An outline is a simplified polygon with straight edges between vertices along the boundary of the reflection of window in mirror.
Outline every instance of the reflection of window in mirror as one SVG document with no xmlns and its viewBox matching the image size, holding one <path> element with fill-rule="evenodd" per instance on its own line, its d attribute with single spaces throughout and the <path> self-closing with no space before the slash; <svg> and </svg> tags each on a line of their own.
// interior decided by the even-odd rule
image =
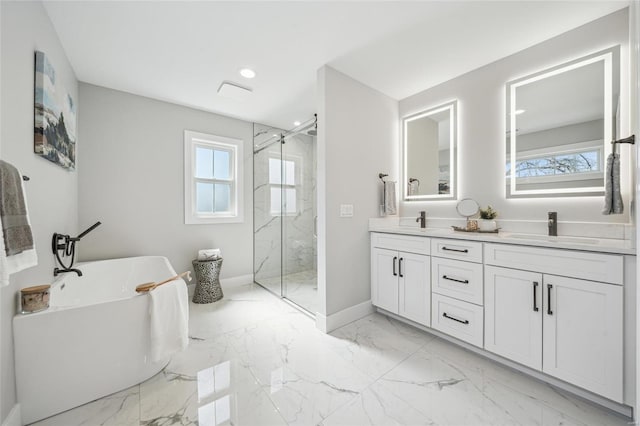
<svg viewBox="0 0 640 426">
<path fill-rule="evenodd" d="M 456 103 L 455 101 L 403 118 L 403 150 L 404 200 L 449 199 L 455 198 L 454 173 L 455 173 Z"/>
<path fill-rule="evenodd" d="M 505 172 L 508 197 L 525 197 L 587 195 L 602 195 L 604 188 L 604 161 L 610 150 L 610 141 L 614 138 L 616 118 L 619 108 L 619 47 L 614 47 L 553 68 L 512 81 L 507 84 L 507 108 L 506 163 Z"/>
</svg>

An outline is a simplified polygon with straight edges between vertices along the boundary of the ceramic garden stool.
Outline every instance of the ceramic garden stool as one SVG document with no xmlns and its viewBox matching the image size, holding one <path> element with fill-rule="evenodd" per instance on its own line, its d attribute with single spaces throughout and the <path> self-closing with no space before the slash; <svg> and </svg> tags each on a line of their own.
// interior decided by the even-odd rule
<svg viewBox="0 0 640 426">
<path fill-rule="evenodd" d="M 223 292 L 219 280 L 219 276 L 223 260 L 222 258 L 214 260 L 193 260 L 192 264 L 194 268 L 196 277 L 196 286 L 192 301 L 198 304 L 203 304 L 215 302 L 223 298 Z"/>
</svg>

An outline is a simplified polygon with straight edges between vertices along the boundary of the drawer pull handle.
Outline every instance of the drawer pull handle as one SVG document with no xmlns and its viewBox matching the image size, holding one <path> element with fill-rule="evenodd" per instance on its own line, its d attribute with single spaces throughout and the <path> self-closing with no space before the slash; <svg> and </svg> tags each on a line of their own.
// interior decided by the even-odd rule
<svg viewBox="0 0 640 426">
<path fill-rule="evenodd" d="M 470 323 L 469 322 L 468 320 L 463 320 L 450 316 L 445 312 L 443 313 L 443 317 L 447 318 L 454 321 L 461 323 L 466 325 Z"/>
<path fill-rule="evenodd" d="M 465 284 L 468 284 L 469 282 L 469 280 L 462 280 L 449 277 L 447 275 L 443 275 L 442 278 L 448 280 Z"/>
<path fill-rule="evenodd" d="M 394 257 L 393 260 L 393 276 L 397 276 L 396 267 L 397 257 Z"/>
<path fill-rule="evenodd" d="M 537 288 L 539 284 L 539 283 L 534 281 L 533 284 L 533 311 L 538 313 L 539 309 L 537 305 Z"/>
<path fill-rule="evenodd" d="M 551 308 L 551 294 L 553 286 L 552 284 L 547 284 L 548 293 L 547 294 L 548 298 L 547 303 L 547 314 L 549 315 L 553 315 L 553 312 Z"/>
<path fill-rule="evenodd" d="M 467 249 L 457 249 L 449 248 L 443 245 L 442 250 L 446 251 L 450 251 L 464 253 L 468 253 L 469 250 Z"/>
<path fill-rule="evenodd" d="M 402 272 L 402 263 L 404 259 L 402 258 L 400 258 L 399 261 L 399 269 L 398 267 L 399 273 L 399 277 L 404 277 L 403 273 Z"/>
</svg>

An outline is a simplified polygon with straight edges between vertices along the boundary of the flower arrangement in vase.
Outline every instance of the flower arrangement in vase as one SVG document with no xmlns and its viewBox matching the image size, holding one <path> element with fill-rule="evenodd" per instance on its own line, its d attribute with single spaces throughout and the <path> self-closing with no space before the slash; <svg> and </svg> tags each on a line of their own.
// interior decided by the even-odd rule
<svg viewBox="0 0 640 426">
<path fill-rule="evenodd" d="M 479 211 L 480 215 L 480 219 L 478 223 L 480 231 L 487 232 L 491 232 L 497 230 L 497 225 L 495 219 L 499 213 L 493 209 L 489 204 L 486 209 L 480 208 Z"/>
</svg>

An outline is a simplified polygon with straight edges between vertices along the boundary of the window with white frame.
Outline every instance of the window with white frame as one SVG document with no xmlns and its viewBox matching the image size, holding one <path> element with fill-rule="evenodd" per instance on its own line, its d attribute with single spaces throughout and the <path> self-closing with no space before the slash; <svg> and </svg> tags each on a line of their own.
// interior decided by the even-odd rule
<svg viewBox="0 0 640 426">
<path fill-rule="evenodd" d="M 297 214 L 297 190 L 296 186 L 297 180 L 296 176 L 299 171 L 297 165 L 297 161 L 293 158 L 289 159 L 273 158 L 269 158 L 270 209 L 272 216 L 287 215 L 293 215 Z"/>
<path fill-rule="evenodd" d="M 243 222 L 242 184 L 242 157 L 243 140 L 234 139 L 190 131 L 186 130 L 184 134 L 185 178 L 185 224 L 195 224 Z"/>
</svg>

